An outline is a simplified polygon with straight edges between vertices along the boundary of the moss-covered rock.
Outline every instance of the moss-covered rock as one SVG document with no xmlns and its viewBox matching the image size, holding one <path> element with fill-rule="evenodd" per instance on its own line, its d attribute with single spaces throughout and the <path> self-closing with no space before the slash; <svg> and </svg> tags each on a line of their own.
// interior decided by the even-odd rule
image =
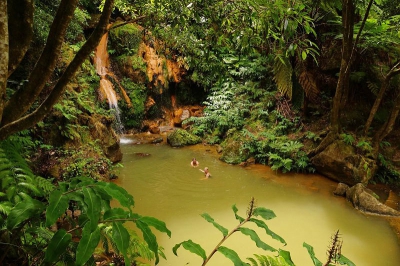
<svg viewBox="0 0 400 266">
<path fill-rule="evenodd" d="M 182 129 L 176 129 L 176 130 L 172 132 L 167 135 L 167 143 L 171 145 L 173 147 L 180 147 L 190 145 L 194 145 L 200 143 L 201 143 L 201 138 L 194 135 Z"/>
<path fill-rule="evenodd" d="M 336 181 L 344 183 L 351 186 L 356 184 L 361 183 L 366 185 L 377 170 L 376 162 L 373 160 L 356 153 L 355 148 L 346 144 L 343 141 L 339 140 L 333 143 L 323 151 L 312 158 L 311 162 L 319 173 Z"/>
<path fill-rule="evenodd" d="M 110 41 L 109 43 L 113 54 L 118 56 L 123 54 L 128 55 L 136 55 L 138 51 L 140 43 L 142 42 L 143 32 L 143 28 L 135 24 L 126 24 L 122 26 L 117 26 L 123 23 L 122 21 L 118 21 L 112 25 L 116 28 L 110 29 L 109 37 Z"/>
<path fill-rule="evenodd" d="M 228 136 L 221 145 L 222 147 L 222 154 L 220 158 L 220 160 L 230 164 L 238 164 L 242 162 L 245 162 L 250 156 L 249 152 L 247 150 L 243 149 L 243 145 L 246 141 L 246 139 L 239 131 L 235 131 L 235 132 L 228 134 Z"/>
</svg>

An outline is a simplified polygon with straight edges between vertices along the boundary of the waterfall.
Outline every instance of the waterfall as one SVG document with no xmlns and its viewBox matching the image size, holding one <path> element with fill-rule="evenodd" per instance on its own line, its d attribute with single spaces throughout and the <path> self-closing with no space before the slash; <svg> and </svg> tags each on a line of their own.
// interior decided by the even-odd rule
<svg viewBox="0 0 400 266">
<path fill-rule="evenodd" d="M 120 116 L 120 111 L 118 105 L 118 101 L 117 96 L 112 83 L 107 77 L 107 75 L 110 75 L 109 70 L 109 56 L 107 50 L 108 33 L 104 34 L 97 47 L 95 53 L 95 65 L 97 74 L 101 77 L 100 84 L 100 91 L 106 98 L 109 104 L 110 110 L 114 110 L 115 120 L 115 129 L 118 134 L 122 134 L 124 130 L 123 124 L 122 124 Z"/>
</svg>

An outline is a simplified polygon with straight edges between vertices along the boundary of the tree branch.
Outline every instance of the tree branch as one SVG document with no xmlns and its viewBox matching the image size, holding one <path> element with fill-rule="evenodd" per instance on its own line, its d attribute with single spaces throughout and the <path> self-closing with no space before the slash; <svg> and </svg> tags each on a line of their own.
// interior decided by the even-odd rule
<svg viewBox="0 0 400 266">
<path fill-rule="evenodd" d="M 114 0 L 107 0 L 104 7 L 100 20 L 96 28 L 86 42 L 77 53 L 57 83 L 52 91 L 41 105 L 32 113 L 15 121 L 3 126 L 0 129 L 0 140 L 4 139 L 8 136 L 16 132 L 32 127 L 37 123 L 43 119 L 53 106 L 59 99 L 63 93 L 67 84 L 84 61 L 95 48 L 98 44 L 101 38 L 107 30 L 107 27 L 112 10 L 113 10 Z"/>
<path fill-rule="evenodd" d="M 69 24 L 72 19 L 78 0 L 62 0 L 57 11 L 55 18 L 51 26 L 47 41 L 44 49 L 35 67 L 29 77 L 27 85 L 15 92 L 5 106 L 4 113 L 1 125 L 5 125 L 18 119 L 27 112 L 34 102 L 35 102 L 46 83 L 49 79 L 56 65 L 64 39 L 65 34 Z"/>
</svg>

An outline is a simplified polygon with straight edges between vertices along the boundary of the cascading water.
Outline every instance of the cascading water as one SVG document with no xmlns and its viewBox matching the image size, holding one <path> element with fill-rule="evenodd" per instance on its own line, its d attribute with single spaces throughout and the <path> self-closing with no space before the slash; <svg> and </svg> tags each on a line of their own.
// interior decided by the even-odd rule
<svg viewBox="0 0 400 266">
<path fill-rule="evenodd" d="M 108 69 L 109 65 L 109 58 L 107 50 L 108 32 L 101 39 L 99 44 L 96 49 L 95 54 L 95 63 L 97 74 L 101 77 L 100 84 L 100 89 L 102 94 L 106 97 L 109 104 L 109 109 L 114 110 L 115 118 L 115 129 L 118 134 L 122 134 L 124 130 L 123 124 L 122 124 L 120 116 L 120 111 L 118 107 L 118 101 L 117 96 L 111 81 L 107 79 L 107 75 L 109 75 Z"/>
</svg>

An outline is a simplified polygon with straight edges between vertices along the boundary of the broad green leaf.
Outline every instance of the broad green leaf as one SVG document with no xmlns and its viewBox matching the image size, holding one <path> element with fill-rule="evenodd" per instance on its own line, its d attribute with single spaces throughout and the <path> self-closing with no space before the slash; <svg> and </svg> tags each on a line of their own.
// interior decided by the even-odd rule
<svg viewBox="0 0 400 266">
<path fill-rule="evenodd" d="M 295 265 L 292 260 L 291 257 L 290 252 L 288 251 L 284 251 L 286 250 L 279 249 L 279 256 L 280 256 L 284 259 L 287 264 L 291 266 L 295 266 Z"/>
<path fill-rule="evenodd" d="M 313 247 L 308 244 L 304 242 L 303 245 L 307 250 L 309 254 L 309 255 L 312 260 L 314 264 L 314 266 L 322 266 L 322 264 L 315 256 L 314 250 Z"/>
<path fill-rule="evenodd" d="M 136 226 L 141 230 L 143 235 L 143 239 L 145 240 L 148 245 L 149 249 L 154 252 L 156 260 L 155 264 L 156 263 L 157 265 L 159 261 L 158 250 L 158 243 L 157 243 L 155 235 L 153 234 L 148 225 L 140 220 L 136 220 Z"/>
<path fill-rule="evenodd" d="M 234 211 L 235 217 L 238 221 L 243 222 L 245 219 L 238 215 L 237 216 L 238 209 L 235 204 L 234 206 L 233 204 L 232 209 Z"/>
<path fill-rule="evenodd" d="M 90 225 L 91 231 L 92 231 L 96 230 L 99 220 L 101 212 L 101 204 L 100 199 L 94 191 L 89 187 L 86 187 L 82 189 L 82 190 L 84 197 L 84 201 L 87 206 L 87 210 L 86 212 L 90 220 Z"/>
<path fill-rule="evenodd" d="M 304 51 L 302 51 L 302 58 L 304 61 L 307 57 L 307 53 Z"/>
<path fill-rule="evenodd" d="M 338 258 L 338 262 L 342 265 L 355 266 L 355 264 L 346 257 L 345 256 L 341 254 L 339 260 Z"/>
<path fill-rule="evenodd" d="M 129 258 L 128 260 L 127 251 L 129 246 L 130 236 L 126 228 L 123 226 L 121 222 L 113 222 L 112 229 L 112 238 L 114 242 L 115 242 L 119 252 L 124 256 L 126 266 L 130 265 Z"/>
<path fill-rule="evenodd" d="M 224 237 L 228 235 L 228 229 L 227 229 L 224 227 L 215 222 L 213 218 L 208 214 L 207 213 L 203 213 L 201 216 L 207 221 L 213 224 L 214 226 L 215 227 L 222 233 Z"/>
<path fill-rule="evenodd" d="M 100 240 L 100 230 L 98 226 L 92 233 L 89 222 L 84 227 L 82 233 L 82 237 L 80 241 L 79 242 L 76 253 L 76 265 L 84 265 L 90 258 L 92 256 L 95 249 L 98 245 Z"/>
<path fill-rule="evenodd" d="M 119 201 L 122 206 L 129 208 L 134 207 L 134 200 L 132 196 L 124 189 L 113 183 L 109 182 L 99 182 L 95 184 L 99 186 L 100 186 L 113 198 Z"/>
<path fill-rule="evenodd" d="M 220 246 L 218 249 L 218 251 L 222 253 L 225 257 L 229 258 L 234 264 L 234 266 L 247 266 L 247 264 L 241 260 L 237 253 L 233 250 L 230 249 L 223 246 Z"/>
<path fill-rule="evenodd" d="M 72 238 L 72 235 L 68 233 L 63 229 L 59 229 L 54 235 L 50 241 L 48 245 L 47 249 L 45 253 L 45 262 L 47 262 L 52 263 L 57 261 L 60 256 L 64 253 Z"/>
<path fill-rule="evenodd" d="M 266 233 L 272 237 L 273 239 L 277 240 L 286 245 L 287 244 L 285 240 L 281 237 L 269 229 L 267 225 L 266 225 L 264 221 L 253 218 L 251 218 L 250 221 L 255 223 L 258 227 L 265 229 Z"/>
<path fill-rule="evenodd" d="M 105 212 L 103 218 L 104 221 L 118 219 L 125 219 L 129 217 L 129 213 L 121 208 L 114 208 Z"/>
<path fill-rule="evenodd" d="M 181 246 L 185 247 L 184 248 L 192 253 L 196 254 L 199 256 L 205 261 L 207 257 L 206 254 L 206 253 L 202 247 L 198 244 L 194 242 L 191 240 L 187 240 L 175 245 L 173 248 L 173 252 L 177 257 L 177 249 Z"/>
<path fill-rule="evenodd" d="M 275 213 L 271 210 L 267 209 L 263 207 L 257 207 L 256 209 L 255 207 L 253 214 L 256 216 L 260 216 L 266 220 L 269 220 L 276 217 Z"/>
<path fill-rule="evenodd" d="M 159 220 L 153 217 L 145 216 L 139 218 L 140 220 L 149 226 L 152 226 L 159 231 L 165 233 L 170 237 L 171 237 L 171 232 L 166 226 L 165 222 Z"/>
<path fill-rule="evenodd" d="M 43 211 L 45 206 L 40 201 L 33 199 L 28 199 L 18 203 L 13 207 L 9 213 L 7 220 L 7 229 L 11 231 L 12 230 L 14 229 L 23 222 L 42 212 Z"/>
<path fill-rule="evenodd" d="M 270 246 L 264 242 L 260 239 L 255 231 L 251 229 L 243 227 L 240 227 L 238 230 L 244 234 L 250 236 L 251 239 L 256 243 L 257 247 L 261 248 L 265 250 L 272 251 L 277 251 L 276 249 Z"/>
<path fill-rule="evenodd" d="M 50 195 L 49 200 L 49 204 L 46 210 L 46 226 L 50 226 L 55 223 L 58 218 L 65 212 L 68 207 L 68 200 L 66 196 L 59 190 L 54 190 Z"/>
</svg>

